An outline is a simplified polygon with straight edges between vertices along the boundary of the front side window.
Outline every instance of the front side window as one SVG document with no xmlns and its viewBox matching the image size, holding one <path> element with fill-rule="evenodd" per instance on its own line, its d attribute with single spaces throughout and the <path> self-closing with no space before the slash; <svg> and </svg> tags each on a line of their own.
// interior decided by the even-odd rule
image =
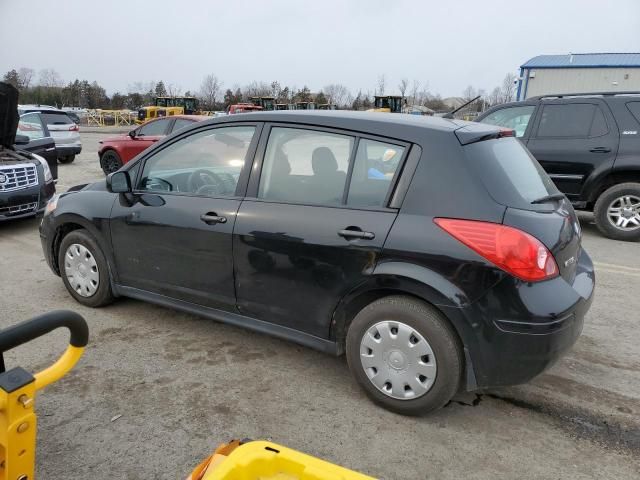
<svg viewBox="0 0 640 480">
<path fill-rule="evenodd" d="M 173 124 L 172 132 L 175 132 L 185 127 L 193 124 L 194 123 L 190 120 L 185 119 L 181 118 L 177 118 L 175 121 L 174 126 Z"/>
<path fill-rule="evenodd" d="M 245 163 L 248 150 L 255 132 L 255 126 L 235 126 L 233 127 L 223 127 L 199 132 L 178 141 L 155 154 L 146 161 L 140 181 L 138 185 L 138 190 L 160 193 L 171 192 L 213 197 L 234 196 L 241 171 Z"/>
<path fill-rule="evenodd" d="M 271 130 L 264 158 L 260 180 L 258 197 L 269 200 L 284 202 L 325 205 L 338 205 L 342 203 L 350 157 L 354 141 L 354 137 L 312 130 L 276 127 Z"/>
<path fill-rule="evenodd" d="M 139 128 L 136 136 L 160 136 L 165 134 L 170 119 L 164 119 L 163 120 L 153 121 L 146 124 Z"/>
<path fill-rule="evenodd" d="M 405 148 L 400 146 L 367 139 L 360 139 L 352 173 L 347 201 L 347 205 L 354 207 L 382 207 L 392 184 L 393 179 L 400 164 Z"/>
<path fill-rule="evenodd" d="M 521 106 L 505 108 L 496 111 L 488 115 L 479 122 L 512 129 L 516 132 L 516 136 L 520 137 L 524 136 L 525 132 L 535 108 L 533 105 Z"/>
<path fill-rule="evenodd" d="M 17 133 L 23 135 L 28 136 L 30 140 L 34 140 L 43 138 L 46 136 L 43 124 L 40 115 L 37 113 L 30 113 L 21 116 L 19 121 Z"/>
<path fill-rule="evenodd" d="M 537 137 L 560 138 L 566 137 L 579 138 L 585 138 L 589 137 L 592 124 L 596 108 L 595 104 L 581 103 L 571 103 L 567 104 L 556 104 L 544 105 L 537 134 Z"/>
</svg>

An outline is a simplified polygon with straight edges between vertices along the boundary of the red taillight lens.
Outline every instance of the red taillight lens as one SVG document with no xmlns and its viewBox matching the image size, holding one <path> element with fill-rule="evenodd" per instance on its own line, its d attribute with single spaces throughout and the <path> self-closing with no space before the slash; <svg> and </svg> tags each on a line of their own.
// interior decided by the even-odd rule
<svg viewBox="0 0 640 480">
<path fill-rule="evenodd" d="M 79 131 L 79 126 L 76 124 L 74 124 L 69 127 L 69 131 Z"/>
<path fill-rule="evenodd" d="M 504 225 L 486 222 L 443 218 L 435 218 L 434 222 L 452 236 L 500 268 L 520 279 L 527 281 L 540 281 L 554 277 L 559 274 L 557 265 L 550 251 L 538 239 L 518 229 Z"/>
</svg>

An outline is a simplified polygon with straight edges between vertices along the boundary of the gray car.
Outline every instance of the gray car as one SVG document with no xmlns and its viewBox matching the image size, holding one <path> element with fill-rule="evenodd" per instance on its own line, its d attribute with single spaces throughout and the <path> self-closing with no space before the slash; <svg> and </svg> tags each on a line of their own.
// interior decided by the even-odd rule
<svg viewBox="0 0 640 480">
<path fill-rule="evenodd" d="M 59 163 L 72 163 L 76 155 L 82 151 L 82 145 L 79 132 L 79 127 L 70 117 L 66 112 L 49 106 L 37 105 L 20 105 L 18 108 L 20 114 L 35 112 L 39 112 L 49 131 L 55 142 Z"/>
</svg>

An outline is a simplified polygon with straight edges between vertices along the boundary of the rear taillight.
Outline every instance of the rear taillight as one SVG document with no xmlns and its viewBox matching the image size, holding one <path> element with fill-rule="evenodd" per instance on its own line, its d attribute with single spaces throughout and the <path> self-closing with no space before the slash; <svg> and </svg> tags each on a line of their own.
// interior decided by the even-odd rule
<svg viewBox="0 0 640 480">
<path fill-rule="evenodd" d="M 74 124 L 69 127 L 69 131 L 79 131 L 79 126 L 76 124 Z"/>
<path fill-rule="evenodd" d="M 546 246 L 537 239 L 529 234 L 515 228 L 499 224 L 486 222 L 443 218 L 435 218 L 434 222 L 452 236 L 500 268 L 520 279 L 531 282 L 545 280 L 557 276 L 559 273 L 557 265 L 553 256 Z"/>
</svg>

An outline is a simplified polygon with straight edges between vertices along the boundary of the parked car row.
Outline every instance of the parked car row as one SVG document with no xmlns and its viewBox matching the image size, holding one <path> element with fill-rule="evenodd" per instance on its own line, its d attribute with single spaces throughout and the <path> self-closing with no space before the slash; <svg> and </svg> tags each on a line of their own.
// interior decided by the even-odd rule
<svg viewBox="0 0 640 480">
<path fill-rule="evenodd" d="M 39 229 L 46 262 L 78 303 L 97 308 L 123 296 L 149 301 L 281 337 L 334 354 L 346 354 L 351 373 L 369 396 L 384 407 L 405 414 L 422 414 L 446 404 L 457 391 L 524 383 L 547 368 L 576 342 L 594 294 L 594 266 L 581 244 L 581 229 L 571 204 L 510 130 L 484 124 L 425 117 L 332 111 L 322 112 L 249 113 L 190 123 L 142 152 L 122 167 L 100 182 L 77 186 L 51 200 Z M 177 129 L 167 122 L 162 129 L 135 132 L 130 141 L 141 142 Z"/>
<path fill-rule="evenodd" d="M 517 136 L 543 167 L 558 187 L 569 199 L 576 208 L 594 212 L 595 223 L 601 232 L 608 237 L 620 240 L 640 240 L 640 94 L 598 93 L 553 95 L 531 98 L 525 101 L 501 105 L 488 110 L 478 117 L 477 121 L 514 129 Z"/>
</svg>

